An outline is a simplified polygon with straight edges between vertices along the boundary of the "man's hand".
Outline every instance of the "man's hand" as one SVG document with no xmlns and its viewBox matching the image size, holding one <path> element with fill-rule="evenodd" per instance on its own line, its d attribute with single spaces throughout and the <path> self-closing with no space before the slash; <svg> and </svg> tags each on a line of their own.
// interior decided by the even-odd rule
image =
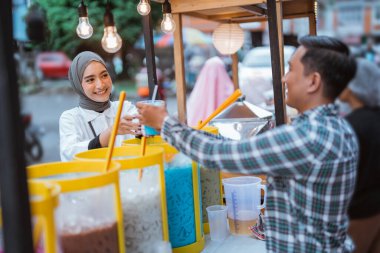
<svg viewBox="0 0 380 253">
<path fill-rule="evenodd" d="M 139 102 L 139 103 L 136 104 L 139 114 L 137 117 L 142 125 L 146 125 L 154 128 L 159 131 L 160 131 L 165 118 L 168 114 L 167 110 L 166 109 L 166 104 L 163 106 L 157 106 Z"/>
</svg>

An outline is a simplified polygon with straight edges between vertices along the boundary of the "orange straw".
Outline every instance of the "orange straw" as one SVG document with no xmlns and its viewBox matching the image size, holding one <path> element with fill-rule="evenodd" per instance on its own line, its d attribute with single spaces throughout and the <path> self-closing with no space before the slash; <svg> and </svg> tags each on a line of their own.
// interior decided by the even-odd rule
<svg viewBox="0 0 380 253">
<path fill-rule="evenodd" d="M 111 135 L 109 142 L 108 147 L 106 158 L 106 164 L 105 171 L 108 171 L 110 164 L 114 147 L 114 144 L 118 128 L 120 120 L 120 117 L 124 103 L 124 102 L 126 96 L 126 94 L 123 90 L 120 94 L 119 99 L 119 103 L 117 112 L 112 130 Z"/>
<path fill-rule="evenodd" d="M 144 135 L 141 140 L 141 156 L 144 156 L 145 155 L 146 147 L 146 138 Z M 138 172 L 138 180 L 141 181 L 143 174 L 143 170 L 141 167 Z"/>
<path fill-rule="evenodd" d="M 205 126 L 216 116 L 222 111 L 238 99 L 242 94 L 240 89 L 238 89 L 224 101 L 209 117 L 196 127 L 197 130 L 200 130 Z"/>
</svg>

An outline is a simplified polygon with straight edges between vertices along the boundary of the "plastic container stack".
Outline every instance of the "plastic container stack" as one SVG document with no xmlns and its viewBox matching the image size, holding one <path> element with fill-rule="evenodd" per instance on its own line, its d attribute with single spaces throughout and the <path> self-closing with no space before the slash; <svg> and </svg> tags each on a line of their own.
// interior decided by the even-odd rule
<svg viewBox="0 0 380 253">
<path fill-rule="evenodd" d="M 169 241 L 168 228 L 168 222 L 166 206 L 166 198 L 165 183 L 163 161 L 163 148 L 154 147 L 147 147 L 145 155 L 141 157 L 141 149 L 137 146 L 132 147 L 118 147 L 114 148 L 112 159 L 120 163 L 121 167 L 119 171 L 122 208 L 124 220 L 124 231 L 126 252 L 131 253 L 156 253 L 156 248 L 164 241 Z M 76 155 L 75 159 L 80 160 L 104 160 L 107 153 L 107 149 L 97 149 L 80 153 Z M 138 175 L 141 168 L 143 173 L 140 181 Z"/>
</svg>

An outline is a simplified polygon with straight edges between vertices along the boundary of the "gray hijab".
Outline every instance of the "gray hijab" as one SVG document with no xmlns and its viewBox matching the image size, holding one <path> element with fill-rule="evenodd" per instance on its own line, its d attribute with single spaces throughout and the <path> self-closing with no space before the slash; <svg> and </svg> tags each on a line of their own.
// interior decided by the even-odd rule
<svg viewBox="0 0 380 253">
<path fill-rule="evenodd" d="M 80 97 L 79 106 L 85 109 L 101 112 L 109 108 L 110 106 L 110 101 L 102 102 L 97 102 L 92 100 L 85 95 L 82 85 L 82 81 L 85 69 L 93 60 L 102 64 L 106 67 L 104 60 L 97 54 L 89 51 L 84 51 L 79 54 L 74 58 L 72 62 L 69 70 L 68 77 L 72 87 L 75 91 Z"/>
</svg>

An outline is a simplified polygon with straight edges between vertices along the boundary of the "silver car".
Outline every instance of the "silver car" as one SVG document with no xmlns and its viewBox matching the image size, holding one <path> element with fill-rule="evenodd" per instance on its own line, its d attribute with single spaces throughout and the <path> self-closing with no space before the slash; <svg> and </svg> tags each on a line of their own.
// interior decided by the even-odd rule
<svg viewBox="0 0 380 253">
<path fill-rule="evenodd" d="M 256 47 L 250 50 L 245 56 L 242 62 L 243 63 L 239 63 L 239 85 L 242 92 L 246 97 L 246 100 L 251 103 L 265 108 L 271 104 L 273 99 L 273 93 L 272 74 L 270 52 L 270 46 L 263 46 L 261 47 Z M 288 62 L 291 56 L 296 48 L 292 46 L 284 46 L 284 51 L 285 73 L 288 68 Z"/>
</svg>

